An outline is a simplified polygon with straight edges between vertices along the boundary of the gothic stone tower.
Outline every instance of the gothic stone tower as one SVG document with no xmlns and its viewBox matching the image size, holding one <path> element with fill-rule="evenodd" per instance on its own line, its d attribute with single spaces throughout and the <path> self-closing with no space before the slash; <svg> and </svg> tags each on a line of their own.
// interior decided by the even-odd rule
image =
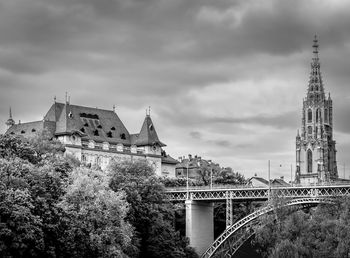
<svg viewBox="0 0 350 258">
<path fill-rule="evenodd" d="M 326 99 L 320 68 L 320 64 L 318 54 L 318 41 L 315 35 L 313 47 L 313 56 L 311 64 L 311 70 L 306 99 L 303 100 L 302 119 L 301 134 L 297 133 L 296 142 L 296 182 L 302 184 L 308 184 L 321 183 L 335 180 L 338 178 L 335 143 L 333 139 L 333 126 L 332 101 L 329 94 Z"/>
</svg>

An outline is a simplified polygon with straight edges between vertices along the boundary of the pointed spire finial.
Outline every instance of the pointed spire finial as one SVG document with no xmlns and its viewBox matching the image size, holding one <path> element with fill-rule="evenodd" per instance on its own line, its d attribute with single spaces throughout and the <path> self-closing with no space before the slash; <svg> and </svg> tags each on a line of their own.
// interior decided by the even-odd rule
<svg viewBox="0 0 350 258">
<path fill-rule="evenodd" d="M 67 98 L 68 100 L 67 96 L 68 94 L 66 90 L 65 95 L 65 102 L 67 105 Z"/>
<path fill-rule="evenodd" d="M 113 105 L 113 112 L 115 112 L 115 105 Z"/>
<path fill-rule="evenodd" d="M 314 58 L 318 58 L 318 47 L 319 47 L 317 35 L 315 35 L 314 38 L 313 42 L 314 42 L 313 46 L 311 46 L 315 49 L 313 51 L 314 55 Z"/>
<path fill-rule="evenodd" d="M 148 109 L 148 114 L 150 117 L 151 110 L 151 106 L 149 106 Z"/>
<path fill-rule="evenodd" d="M 9 109 L 9 118 L 6 122 L 6 124 L 8 127 L 8 128 L 15 124 L 15 122 L 12 118 L 12 111 L 10 106 Z"/>
<path fill-rule="evenodd" d="M 54 96 L 54 103 L 56 103 L 56 96 Z"/>
</svg>

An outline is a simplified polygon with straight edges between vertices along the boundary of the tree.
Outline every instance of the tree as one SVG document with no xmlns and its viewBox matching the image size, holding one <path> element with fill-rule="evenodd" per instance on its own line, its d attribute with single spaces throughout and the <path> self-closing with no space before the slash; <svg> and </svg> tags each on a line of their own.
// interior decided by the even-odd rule
<svg viewBox="0 0 350 258">
<path fill-rule="evenodd" d="M 226 168 L 222 168 L 219 173 L 218 173 L 214 179 L 214 183 L 216 184 L 229 185 L 243 185 L 247 183 L 247 181 L 243 175 L 237 172 L 234 172 L 232 168 L 228 167 Z"/>
<path fill-rule="evenodd" d="M 166 199 L 164 193 L 164 187 L 160 179 L 156 177 L 153 170 L 146 161 L 137 161 L 133 162 L 112 163 L 108 169 L 111 178 L 110 183 L 110 187 L 116 191 L 124 191 L 126 194 L 126 199 L 131 206 L 127 215 L 127 220 L 132 224 L 135 229 L 135 233 L 132 241 L 137 248 L 128 254 L 133 257 L 196 257 L 195 252 L 189 247 L 187 242 L 174 228 L 174 208 Z"/>
<path fill-rule="evenodd" d="M 0 257 L 30 257 L 39 256 L 42 254 L 44 247 L 44 240 L 42 228 L 42 219 L 33 213 L 34 209 L 33 201 L 28 190 L 12 189 L 7 189 L 1 188 L 0 193 Z"/>
<path fill-rule="evenodd" d="M 86 168 L 76 168 L 70 175 L 71 184 L 68 187 L 67 191 L 59 205 L 65 211 L 68 228 L 65 235 L 66 241 L 66 245 L 69 245 L 70 253 L 71 257 L 127 257 L 126 252 L 131 247 L 131 241 L 133 230 L 130 224 L 124 220 L 128 211 L 128 204 L 125 199 L 125 194 L 121 191 L 116 192 L 110 189 L 108 185 L 108 179 L 102 171 L 98 171 Z"/>
<path fill-rule="evenodd" d="M 256 230 L 256 236 L 254 241 L 261 254 L 265 257 L 349 257 L 350 253 L 350 230 L 350 221 L 349 217 L 350 205 L 349 199 L 337 200 L 334 205 L 320 205 L 315 208 L 298 210 L 281 208 L 268 215 L 262 217 Z"/>
</svg>

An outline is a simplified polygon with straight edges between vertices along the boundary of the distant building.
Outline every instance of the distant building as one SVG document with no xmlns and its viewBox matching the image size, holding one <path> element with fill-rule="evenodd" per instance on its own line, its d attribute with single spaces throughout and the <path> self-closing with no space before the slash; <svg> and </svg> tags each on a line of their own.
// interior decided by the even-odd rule
<svg viewBox="0 0 350 258">
<path fill-rule="evenodd" d="M 256 176 L 253 177 L 249 179 L 247 185 L 253 187 L 268 187 L 269 185 L 269 181 L 263 178 Z M 270 180 L 270 186 L 273 187 L 281 187 L 286 186 L 286 187 L 290 186 L 290 184 L 284 181 L 284 177 L 280 177 L 282 178 L 274 179 Z"/>
<path fill-rule="evenodd" d="M 323 82 L 320 69 L 320 65 L 318 53 L 318 41 L 315 35 L 313 47 L 313 56 L 311 64 L 311 70 L 307 93 L 306 97 L 303 101 L 301 134 L 298 130 L 296 138 L 296 182 L 302 184 L 310 184 L 327 182 L 337 180 L 338 176 L 335 145 L 336 143 L 333 139 L 333 107 L 330 93 L 326 99 Z"/>
<path fill-rule="evenodd" d="M 197 155 L 193 156 L 190 153 L 186 159 L 185 156 L 177 158 L 179 162 L 178 162 L 176 166 L 176 176 L 179 177 L 187 177 L 187 170 L 188 172 L 188 176 L 193 179 L 202 177 L 201 176 L 201 172 L 205 169 L 209 171 L 216 172 L 221 170 L 220 165 L 216 163 L 214 163 L 210 160 L 206 160 Z"/>
<path fill-rule="evenodd" d="M 104 170 L 112 159 L 118 161 L 143 159 L 148 161 L 154 168 L 157 175 L 162 176 L 175 177 L 175 166 L 178 162 L 164 152 L 163 147 L 167 145 L 159 140 L 156 130 L 149 113 L 145 117 L 143 124 L 139 133 L 135 134 L 130 134 L 114 110 L 107 110 L 95 108 L 72 105 L 68 102 L 64 103 L 58 103 L 55 101 L 44 117 L 42 121 L 23 123 L 16 124 L 12 118 L 11 108 L 10 111 L 10 116 L 6 123 L 9 127 L 5 134 L 20 135 L 26 137 L 30 137 L 39 132 L 46 130 L 63 143 L 66 149 L 66 153 L 74 156 L 83 163 L 88 164 L 96 164 Z"/>
</svg>

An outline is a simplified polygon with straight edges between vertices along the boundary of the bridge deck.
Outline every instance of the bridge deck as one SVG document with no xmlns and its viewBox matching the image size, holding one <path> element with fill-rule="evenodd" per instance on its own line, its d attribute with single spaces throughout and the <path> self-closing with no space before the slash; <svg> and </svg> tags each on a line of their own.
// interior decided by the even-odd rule
<svg viewBox="0 0 350 258">
<path fill-rule="evenodd" d="M 350 196 L 350 184 L 345 185 L 327 185 L 305 186 L 275 187 L 267 188 L 269 187 L 238 187 L 230 188 L 232 187 L 208 188 L 177 188 L 167 189 L 166 194 L 171 201 L 183 201 L 187 199 L 201 201 L 224 201 L 228 199 L 235 200 L 267 200 L 269 195 L 278 197 L 291 198 L 316 197 Z"/>
</svg>

